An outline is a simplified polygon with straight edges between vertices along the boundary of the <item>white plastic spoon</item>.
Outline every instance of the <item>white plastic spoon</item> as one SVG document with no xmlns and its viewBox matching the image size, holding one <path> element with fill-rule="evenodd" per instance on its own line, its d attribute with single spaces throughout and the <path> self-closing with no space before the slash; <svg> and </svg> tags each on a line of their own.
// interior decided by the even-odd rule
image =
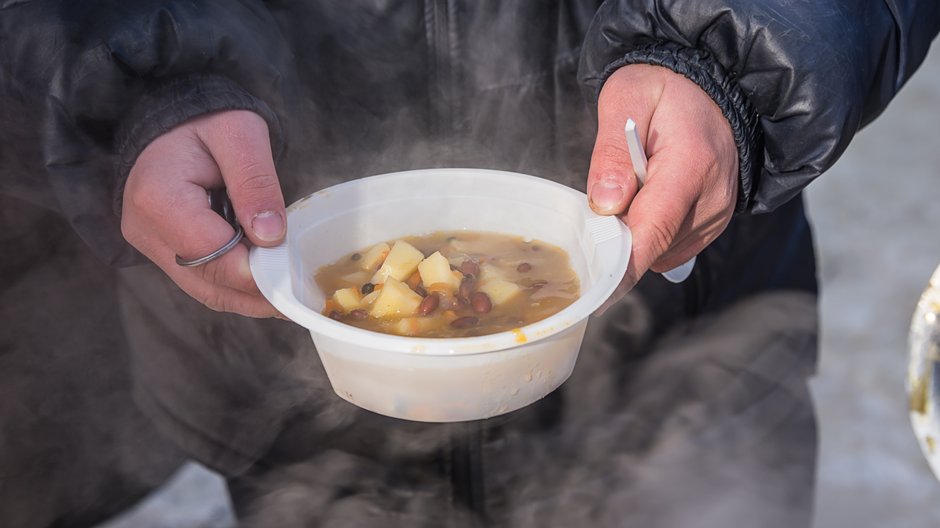
<svg viewBox="0 0 940 528">
<path fill-rule="evenodd" d="M 628 119 L 625 126 L 625 134 L 629 152 L 638 184 L 638 189 L 644 185 L 647 177 L 647 158 L 636 128 L 636 124 L 632 119 Z M 671 270 L 662 273 L 663 277 L 674 283 L 680 283 L 687 279 L 691 273 L 696 261 L 696 257 L 694 255 L 689 261 Z"/>
</svg>

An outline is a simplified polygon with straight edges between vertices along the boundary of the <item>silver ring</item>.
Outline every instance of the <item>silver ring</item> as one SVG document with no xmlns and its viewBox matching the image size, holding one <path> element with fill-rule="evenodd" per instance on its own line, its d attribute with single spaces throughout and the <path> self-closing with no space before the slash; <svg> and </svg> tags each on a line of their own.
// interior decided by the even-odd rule
<svg viewBox="0 0 940 528">
<path fill-rule="evenodd" d="M 179 266 L 186 267 L 195 267 L 205 264 L 222 256 L 236 246 L 243 237 L 244 233 L 243 229 L 239 224 L 235 226 L 235 234 L 232 239 L 220 248 L 205 256 L 191 260 L 185 260 L 176 254 L 176 262 Z"/>
</svg>

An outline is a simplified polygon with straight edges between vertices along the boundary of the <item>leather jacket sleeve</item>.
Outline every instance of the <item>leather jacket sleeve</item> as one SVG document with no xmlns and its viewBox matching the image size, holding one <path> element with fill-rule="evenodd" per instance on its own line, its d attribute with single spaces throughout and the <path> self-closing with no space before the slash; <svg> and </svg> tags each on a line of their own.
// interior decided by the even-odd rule
<svg viewBox="0 0 940 528">
<path fill-rule="evenodd" d="M 605 79 L 617 68 L 632 63 L 654 64 L 670 68 L 698 83 L 714 99 L 730 122 L 739 150 L 741 174 L 737 212 L 770 212 L 798 194 L 808 183 L 832 166 L 845 149 L 856 132 L 880 113 L 924 59 L 931 42 L 940 30 L 940 3 L 935 0 L 817 0 L 804 2 L 731 0 L 607 0 L 598 11 L 585 39 L 579 76 L 594 100 Z"/>
<path fill-rule="evenodd" d="M 133 262 L 138 256 L 121 238 L 119 211 L 123 180 L 140 151 L 154 138 L 190 118 L 208 112 L 227 109 L 247 109 L 261 114 L 268 122 L 276 155 L 282 147 L 283 109 L 290 96 L 290 53 L 263 2 L 210 0 L 195 2 L 152 1 L 109 1 L 75 2 L 66 1 L 0 2 L 0 140 L 0 192 L 33 202 L 61 213 L 104 261 L 121 264 Z"/>
</svg>

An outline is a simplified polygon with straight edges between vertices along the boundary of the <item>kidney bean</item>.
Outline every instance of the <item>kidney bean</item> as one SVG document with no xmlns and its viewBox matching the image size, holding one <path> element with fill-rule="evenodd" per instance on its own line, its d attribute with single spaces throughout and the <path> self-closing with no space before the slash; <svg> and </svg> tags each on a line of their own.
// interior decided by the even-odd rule
<svg viewBox="0 0 940 528">
<path fill-rule="evenodd" d="M 450 326 L 460 329 L 469 328 L 477 325 L 479 322 L 478 318 L 474 316 L 465 316 L 454 320 L 450 324 Z"/>
<path fill-rule="evenodd" d="M 480 270 L 479 265 L 475 262 L 467 258 L 458 268 L 460 272 L 467 276 L 475 277 L 479 276 Z"/>
<path fill-rule="evenodd" d="M 458 292 L 458 295 L 461 300 L 467 299 L 468 301 L 475 288 L 476 284 L 476 279 L 470 276 L 467 276 L 462 279 Z"/>
<path fill-rule="evenodd" d="M 364 283 L 360 289 L 361 293 L 365 295 L 373 292 L 375 288 L 374 284 L 370 283 Z"/>
<path fill-rule="evenodd" d="M 440 297 L 437 293 L 432 293 L 423 299 L 419 305 L 417 311 L 418 315 L 422 316 L 426 316 L 434 312 L 440 303 Z"/>
<path fill-rule="evenodd" d="M 340 311 L 336 310 L 332 310 L 329 314 L 329 318 L 336 320 L 341 320 L 343 315 Z"/>
<path fill-rule="evenodd" d="M 473 293 L 470 300 L 473 311 L 477 313 L 484 314 L 488 313 L 492 308 L 492 303 L 489 297 L 485 292 L 477 292 Z"/>
<path fill-rule="evenodd" d="M 517 271 L 523 273 L 530 271 L 532 268 L 531 264 L 527 263 L 528 262 L 523 262 L 516 267 Z"/>
<path fill-rule="evenodd" d="M 538 290 L 545 286 L 548 282 L 544 280 L 537 280 L 532 282 L 532 284 L 528 287 L 532 290 Z"/>
<path fill-rule="evenodd" d="M 355 320 L 362 320 L 367 318 L 368 314 L 365 310 L 361 309 L 355 309 L 357 310 L 352 310 L 349 314 L 350 317 Z"/>
</svg>

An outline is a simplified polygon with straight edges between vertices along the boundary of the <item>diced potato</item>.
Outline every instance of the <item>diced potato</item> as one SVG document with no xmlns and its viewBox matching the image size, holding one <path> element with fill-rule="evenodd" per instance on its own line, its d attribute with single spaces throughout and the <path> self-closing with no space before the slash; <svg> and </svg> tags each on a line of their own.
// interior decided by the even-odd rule
<svg viewBox="0 0 940 528">
<path fill-rule="evenodd" d="M 487 241 L 486 239 L 476 239 L 466 240 L 454 239 L 449 241 L 449 248 L 454 252 L 465 254 L 486 254 L 492 250 L 492 241 Z"/>
<path fill-rule="evenodd" d="M 377 299 L 381 292 L 380 290 L 376 290 L 364 296 L 360 301 L 359 308 L 368 308 Z"/>
<path fill-rule="evenodd" d="M 419 263 L 424 259 L 424 255 L 410 244 L 404 241 L 400 240 L 395 242 L 382 265 L 372 278 L 370 282 L 374 284 L 380 284 L 385 282 L 386 278 L 391 277 L 399 281 L 407 279 L 417 268 Z"/>
<path fill-rule="evenodd" d="M 371 305 L 370 315 L 377 318 L 388 317 L 402 317 L 414 315 L 423 299 L 421 296 L 413 291 L 400 281 L 390 276 L 385 282 L 383 287 L 380 291 L 379 295 Z"/>
<path fill-rule="evenodd" d="M 454 291 L 459 288 L 461 279 L 456 276 L 450 266 L 450 262 L 439 252 L 435 252 L 421 262 L 418 266 L 418 270 L 421 276 L 422 282 L 426 285 L 441 283 L 450 286 L 450 291 Z"/>
<path fill-rule="evenodd" d="M 334 301 L 343 311 L 348 312 L 356 309 L 359 307 L 362 296 L 359 290 L 355 288 L 345 288 L 335 291 L 332 297 Z"/>
<path fill-rule="evenodd" d="M 436 293 L 442 296 L 453 296 L 455 293 L 450 283 L 433 283 L 429 285 L 425 285 L 425 288 L 428 293 Z"/>
<path fill-rule="evenodd" d="M 374 272 L 383 262 L 390 251 L 390 247 L 386 242 L 382 242 L 373 246 L 367 251 L 363 255 L 359 262 L 360 269 L 370 272 Z"/>
<path fill-rule="evenodd" d="M 508 301 L 521 291 L 521 287 L 512 282 L 500 279 L 492 279 L 481 282 L 477 289 L 487 294 L 494 305 L 499 305 Z"/>
<path fill-rule="evenodd" d="M 364 270 L 351 273 L 342 276 L 339 279 L 349 284 L 356 285 L 360 286 L 365 283 L 368 282 L 371 277 L 371 272 Z"/>
<path fill-rule="evenodd" d="M 399 335 L 410 336 L 414 336 L 428 331 L 434 326 L 435 322 L 433 319 L 418 317 L 405 317 L 396 322 L 393 326 L 394 332 Z"/>
<path fill-rule="evenodd" d="M 499 280 L 506 280 L 506 273 L 500 268 L 488 263 L 482 263 L 480 266 L 480 281 Z"/>
</svg>

